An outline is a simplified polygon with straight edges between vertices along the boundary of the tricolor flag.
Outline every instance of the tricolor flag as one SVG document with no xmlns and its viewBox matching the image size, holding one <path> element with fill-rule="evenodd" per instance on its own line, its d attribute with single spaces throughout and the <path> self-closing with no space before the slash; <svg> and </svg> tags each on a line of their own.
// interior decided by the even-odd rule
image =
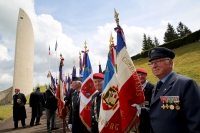
<svg viewBox="0 0 200 133">
<path fill-rule="evenodd" d="M 133 104 L 138 104 L 142 103 L 145 99 L 142 89 L 142 87 L 134 66 L 133 62 L 130 57 L 125 46 L 125 37 L 123 31 L 123 29 L 118 25 L 115 29 L 115 30 L 117 33 L 117 70 L 119 86 L 119 92 L 121 116 L 122 127 L 122 131 L 123 133 L 127 133 L 130 132 L 131 129 L 137 125 L 139 120 L 139 116 L 137 114 L 137 110 L 136 108 L 131 106 Z"/>
<path fill-rule="evenodd" d="M 111 56 L 112 64 L 115 66 L 117 63 L 117 48 L 116 50 L 117 46 L 113 44 L 111 45 L 111 49 L 110 53 L 111 51 Z"/>
<path fill-rule="evenodd" d="M 80 52 L 79 61 L 79 77 L 82 77 L 83 75 L 83 70 L 82 61 L 81 54 Z"/>
<path fill-rule="evenodd" d="M 72 80 L 74 76 L 75 78 L 76 76 L 76 67 L 74 66 L 72 70 L 72 75 L 71 73 L 72 76 Z"/>
<path fill-rule="evenodd" d="M 50 45 L 49 48 L 49 53 L 48 53 L 50 56 Z"/>
<path fill-rule="evenodd" d="M 99 132 L 102 133 L 122 133 L 121 129 L 120 108 L 119 102 L 118 83 L 117 76 L 115 72 L 115 70 L 112 64 L 110 57 L 108 55 L 108 58 L 105 72 L 103 89 L 102 90 L 102 94 L 100 110 L 99 117 L 99 124 L 98 122 Z"/>
<path fill-rule="evenodd" d="M 56 51 L 58 46 L 57 43 L 57 39 L 56 42 L 55 47 L 55 51 Z"/>
<path fill-rule="evenodd" d="M 63 86 L 64 86 L 63 83 L 62 67 L 63 65 L 64 67 L 64 59 L 61 55 L 61 59 L 59 69 L 59 84 L 57 86 L 56 96 L 58 99 L 58 117 L 64 120 L 66 116 L 67 115 L 62 113 L 64 113 L 63 110 L 64 105 Z"/>
<path fill-rule="evenodd" d="M 84 54 L 84 58 L 86 58 L 82 60 L 84 60 L 84 68 L 82 82 L 83 82 L 82 84 L 81 91 L 80 95 L 81 93 L 80 104 L 80 116 L 83 123 L 87 128 L 90 132 L 91 123 L 90 116 L 91 112 L 90 108 L 91 109 L 90 105 L 91 103 L 91 98 L 92 96 L 96 91 L 95 87 L 94 89 L 93 76 L 92 69 L 89 57 L 87 52 L 85 50 Z"/>
<path fill-rule="evenodd" d="M 100 62 L 99 65 L 99 73 L 102 73 L 102 70 Z"/>
<path fill-rule="evenodd" d="M 53 90 L 56 91 L 56 87 L 55 80 L 50 72 L 49 71 L 51 78 L 51 83 L 53 87 Z"/>
</svg>

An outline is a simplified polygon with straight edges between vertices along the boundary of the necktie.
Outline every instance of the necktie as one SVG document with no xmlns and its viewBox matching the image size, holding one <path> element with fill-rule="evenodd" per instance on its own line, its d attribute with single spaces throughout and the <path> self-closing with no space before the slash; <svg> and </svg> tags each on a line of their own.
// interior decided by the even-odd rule
<svg viewBox="0 0 200 133">
<path fill-rule="evenodd" d="M 163 82 L 161 81 L 159 81 L 156 86 L 154 97 L 155 97 L 157 93 L 160 89 L 161 85 L 162 87 Z"/>
</svg>

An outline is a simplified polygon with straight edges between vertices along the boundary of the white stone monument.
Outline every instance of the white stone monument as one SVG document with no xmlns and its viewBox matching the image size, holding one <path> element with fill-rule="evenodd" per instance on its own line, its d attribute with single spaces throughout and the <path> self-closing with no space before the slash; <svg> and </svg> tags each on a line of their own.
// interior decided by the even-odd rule
<svg viewBox="0 0 200 133">
<path fill-rule="evenodd" d="M 32 24 L 29 17 L 26 13 L 25 11 L 20 8 L 19 11 L 18 21 L 17 28 L 16 38 L 15 55 L 14 67 L 13 82 L 13 95 L 14 93 L 14 89 L 19 87 L 20 91 L 26 95 L 30 94 L 33 90 L 33 77 L 34 57 L 34 34 Z"/>
</svg>

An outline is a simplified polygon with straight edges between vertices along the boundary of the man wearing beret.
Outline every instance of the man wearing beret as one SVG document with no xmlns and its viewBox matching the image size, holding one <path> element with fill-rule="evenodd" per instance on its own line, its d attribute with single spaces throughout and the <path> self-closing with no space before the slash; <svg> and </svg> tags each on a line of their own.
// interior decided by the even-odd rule
<svg viewBox="0 0 200 133">
<path fill-rule="evenodd" d="M 93 80 L 95 89 L 96 87 L 97 92 L 92 96 L 91 103 L 91 133 L 99 133 L 98 128 L 98 122 L 100 107 L 101 100 L 102 86 L 103 88 L 104 75 L 101 73 L 97 73 L 93 74 Z"/>
<path fill-rule="evenodd" d="M 21 123 L 24 128 L 26 127 L 25 120 L 27 117 L 25 108 L 26 100 L 27 102 L 25 95 L 22 93 L 20 93 L 20 89 L 18 88 L 16 88 L 15 91 L 15 95 L 13 95 L 13 117 L 14 125 L 14 129 L 17 129 L 18 127 L 18 121 L 21 120 Z"/>
<path fill-rule="evenodd" d="M 140 116 L 140 123 L 139 127 L 140 133 L 150 133 L 150 123 L 149 114 L 148 112 L 150 107 L 152 95 L 153 87 L 154 89 L 154 84 L 153 84 L 146 80 L 148 72 L 143 68 L 137 68 L 136 71 L 140 80 L 144 93 L 145 97 L 145 100 L 143 104 L 142 102 L 142 107 L 146 107 L 146 111 L 144 112 L 143 110 L 143 112 Z"/>
<path fill-rule="evenodd" d="M 148 81 L 147 81 L 146 77 L 147 79 L 147 74 L 148 74 L 147 70 L 146 70 L 143 68 L 137 68 L 136 70 L 142 86 L 144 92 L 145 98 L 144 106 L 146 107 L 150 107 L 151 99 L 152 95 L 152 91 L 154 87 L 154 84 L 153 84 Z"/>
<path fill-rule="evenodd" d="M 192 79 L 178 74 L 173 71 L 174 64 L 173 59 L 175 56 L 174 52 L 169 49 L 162 47 L 155 47 L 149 51 L 148 55 L 150 59 L 149 60 L 149 64 L 152 70 L 153 74 L 157 77 L 159 81 L 154 89 L 154 91 L 151 103 L 149 115 L 150 116 L 151 132 L 154 133 L 200 133 L 200 94 L 200 90 L 196 82 Z"/>
<path fill-rule="evenodd" d="M 68 122 L 68 127 L 71 131 L 72 129 L 72 133 L 87 133 L 89 132 L 86 127 L 82 122 L 80 116 L 79 110 L 80 106 L 80 91 L 82 84 L 82 79 L 79 77 L 74 77 L 73 82 L 72 80 L 72 85 L 71 85 L 74 90 L 74 91 L 71 96 L 71 100 L 70 111 Z"/>
</svg>

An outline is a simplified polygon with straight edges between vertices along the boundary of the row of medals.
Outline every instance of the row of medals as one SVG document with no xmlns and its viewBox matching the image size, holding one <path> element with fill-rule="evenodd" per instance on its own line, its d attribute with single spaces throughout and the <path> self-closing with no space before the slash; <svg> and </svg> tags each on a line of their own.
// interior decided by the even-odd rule
<svg viewBox="0 0 200 133">
<path fill-rule="evenodd" d="M 172 110 L 177 109 L 175 110 L 180 110 L 180 107 L 179 102 L 180 104 L 179 96 L 160 96 L 160 99 L 163 104 L 161 107 L 163 109 L 168 109 Z"/>
</svg>

